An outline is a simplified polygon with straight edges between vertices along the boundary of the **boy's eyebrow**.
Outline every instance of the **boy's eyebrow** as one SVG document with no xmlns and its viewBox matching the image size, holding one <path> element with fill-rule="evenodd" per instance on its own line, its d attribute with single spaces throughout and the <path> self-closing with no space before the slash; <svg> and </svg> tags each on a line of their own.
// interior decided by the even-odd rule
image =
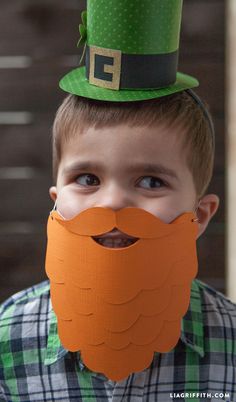
<svg viewBox="0 0 236 402">
<path fill-rule="evenodd" d="M 177 180 L 179 179 L 175 171 L 175 170 L 172 169 L 165 166 L 161 164 L 143 163 L 138 163 L 134 165 L 132 165 L 129 170 L 134 172 L 137 171 L 141 171 L 148 174 L 163 174 L 172 177 Z"/>
<path fill-rule="evenodd" d="M 103 166 L 98 163 L 95 163 L 87 161 L 85 162 L 77 162 L 70 164 L 72 165 L 67 166 L 62 170 L 62 174 L 65 175 L 71 174 L 71 173 L 79 171 L 88 171 L 92 169 L 95 170 L 103 170 Z"/>
<path fill-rule="evenodd" d="M 167 167 L 161 164 L 143 163 L 132 163 L 132 165 L 128 166 L 127 165 L 127 170 L 132 173 L 136 172 L 140 172 L 150 174 L 163 174 L 171 177 L 175 179 L 180 180 L 179 179 L 176 173 L 173 169 Z M 63 175 L 67 175 L 73 173 L 73 172 L 95 170 L 102 171 L 106 170 L 105 169 L 103 164 L 87 161 L 85 162 L 76 162 L 64 168 L 62 172 Z"/>
</svg>

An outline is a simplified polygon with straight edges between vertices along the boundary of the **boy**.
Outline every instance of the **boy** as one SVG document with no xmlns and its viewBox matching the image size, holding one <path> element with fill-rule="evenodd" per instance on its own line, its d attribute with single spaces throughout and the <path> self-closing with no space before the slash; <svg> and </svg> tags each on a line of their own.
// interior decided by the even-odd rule
<svg viewBox="0 0 236 402">
<path fill-rule="evenodd" d="M 11 298 L 2 306 L 0 341 L 1 360 L 0 367 L 1 400 L 6 401 L 112 400 L 117 401 L 167 401 L 173 399 L 212 400 L 219 397 L 224 400 L 236 400 L 235 379 L 235 306 L 222 295 L 198 281 L 192 281 L 188 311 L 183 314 L 181 334 L 174 347 L 163 353 L 159 352 L 167 347 L 164 338 L 159 343 L 159 350 L 142 370 L 132 369 L 122 379 L 115 381 L 91 368 L 99 359 L 99 354 L 94 353 L 94 361 L 86 365 L 78 347 L 64 348 L 61 343 L 70 345 L 86 332 L 86 327 L 78 326 L 75 331 L 61 328 L 59 340 L 57 323 L 61 325 L 63 321 L 71 323 L 70 312 L 66 305 L 73 292 L 64 294 L 63 286 L 58 294 L 55 290 L 66 282 L 62 275 L 69 277 L 71 268 L 68 264 L 63 272 L 61 261 L 74 256 L 70 248 L 75 239 L 74 226 L 78 232 L 85 231 L 91 226 L 93 231 L 98 212 L 104 210 L 117 212 L 117 225 L 111 230 L 101 230 L 93 236 L 95 250 L 106 249 L 112 258 L 109 268 L 115 271 L 116 259 L 109 251 L 124 252 L 122 257 L 125 265 L 126 251 L 138 244 L 141 237 L 142 221 L 132 221 L 132 234 L 120 229 L 118 223 L 119 211 L 126 211 L 128 219 L 131 212 L 147 214 L 149 224 L 145 226 L 149 230 L 157 224 L 160 231 L 178 227 L 177 220 L 191 218 L 191 225 L 197 238 L 203 233 L 218 207 L 219 201 L 217 195 L 205 193 L 212 174 L 214 145 L 212 128 L 202 105 L 182 87 L 178 94 L 159 98 L 156 92 L 153 100 L 122 103 L 91 100 L 70 94 L 60 108 L 55 119 L 53 140 L 55 185 L 50 190 L 50 195 L 56 203 L 57 212 L 49 219 L 49 244 L 46 264 L 51 283 L 52 309 L 48 283 L 43 283 Z M 189 282 L 188 271 L 193 267 L 193 278 L 195 274 L 195 256 L 187 237 L 193 236 L 191 228 L 180 245 L 191 249 L 181 285 Z M 160 266 L 160 273 L 165 274 L 172 249 L 179 240 L 175 235 L 174 242 L 169 242 L 165 255 L 165 264 Z M 60 220 L 61 226 L 71 223 L 70 230 L 61 230 L 59 239 L 55 228 L 50 229 L 51 219 Z M 74 218 L 90 210 L 94 213 L 85 226 Z M 140 271 L 136 269 L 127 283 L 127 292 L 134 288 Z M 120 297 L 119 306 L 125 303 L 120 299 L 124 296 L 114 283 L 108 283 L 112 294 Z M 80 260 L 79 268 L 85 260 L 85 267 L 80 280 L 86 280 L 88 255 L 77 255 Z M 152 320 L 134 336 L 152 335 Z M 118 358 L 112 362 L 104 355 L 104 359 L 117 378 Z M 162 255 L 160 246 L 152 255 L 154 268 L 159 266 L 158 258 Z M 148 96 L 152 97 L 153 91 L 137 91 L 134 96 Z M 93 250 L 94 277 L 99 260 Z M 139 266 L 143 271 L 145 280 L 149 270 L 148 266 Z M 185 288 L 177 297 L 177 302 L 187 292 Z M 88 337 L 97 336 L 98 325 L 94 333 L 88 332 Z M 77 308 L 79 289 L 73 302 Z M 99 225 L 106 225 L 105 214 Z M 118 318 L 126 319 L 126 315 L 118 314 Z M 171 340 L 171 330 L 165 336 Z M 150 244 L 148 239 L 144 239 L 145 246 Z M 123 219 L 123 228 L 129 224 Z M 81 303 L 78 308 L 89 305 Z M 177 256 L 181 255 L 181 250 L 177 250 Z M 186 261 L 181 260 L 183 269 Z M 104 257 L 104 267 L 108 264 Z M 174 5 L 173 1 L 168 2 L 170 6 Z M 169 290 L 167 285 L 163 294 Z M 63 235 L 65 242 L 60 243 Z M 132 355 L 134 362 L 137 356 Z"/>
</svg>

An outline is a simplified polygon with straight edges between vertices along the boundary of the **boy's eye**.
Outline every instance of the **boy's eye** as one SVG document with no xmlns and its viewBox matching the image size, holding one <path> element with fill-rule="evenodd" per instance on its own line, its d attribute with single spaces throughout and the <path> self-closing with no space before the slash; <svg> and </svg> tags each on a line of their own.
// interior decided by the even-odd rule
<svg viewBox="0 0 236 402">
<path fill-rule="evenodd" d="M 146 189 L 154 189 L 159 188 L 164 186 L 164 184 L 163 180 L 160 179 L 152 176 L 146 176 L 139 180 L 138 185 L 138 186 L 143 188 Z"/>
<path fill-rule="evenodd" d="M 82 186 L 97 186 L 101 183 L 100 182 L 98 178 L 98 177 L 92 174 L 81 174 L 83 175 L 79 175 L 76 179 L 76 182 Z"/>
</svg>

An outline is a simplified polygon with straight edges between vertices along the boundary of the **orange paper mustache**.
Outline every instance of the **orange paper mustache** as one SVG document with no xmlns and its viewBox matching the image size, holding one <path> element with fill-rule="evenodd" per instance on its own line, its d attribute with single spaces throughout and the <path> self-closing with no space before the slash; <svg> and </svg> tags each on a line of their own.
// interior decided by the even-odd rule
<svg viewBox="0 0 236 402">
<path fill-rule="evenodd" d="M 126 377 L 131 373 L 143 370 L 151 364 L 154 352 L 169 352 L 176 344 L 180 336 L 182 318 L 186 312 L 189 304 L 191 283 L 197 272 L 196 238 L 198 230 L 194 213 L 185 213 L 170 224 L 165 223 L 146 211 L 135 208 L 127 208 L 117 211 L 101 208 L 92 208 L 81 213 L 71 220 L 65 220 L 55 211 L 51 213 L 48 222 L 48 243 L 46 261 L 46 271 L 51 283 L 51 295 L 53 307 L 58 319 L 58 332 L 63 346 L 70 351 L 80 351 L 84 362 L 91 370 L 104 373 L 110 379 L 118 381 Z M 133 245 L 123 248 L 107 248 L 97 243 L 92 237 L 109 232 L 115 228 L 138 239 Z"/>
</svg>

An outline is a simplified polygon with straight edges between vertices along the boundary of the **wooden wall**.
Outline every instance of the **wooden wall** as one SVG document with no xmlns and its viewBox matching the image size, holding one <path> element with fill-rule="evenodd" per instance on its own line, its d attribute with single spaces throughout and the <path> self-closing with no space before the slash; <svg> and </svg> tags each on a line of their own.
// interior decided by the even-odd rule
<svg viewBox="0 0 236 402">
<path fill-rule="evenodd" d="M 48 189 L 52 182 L 51 175 L 51 127 L 56 109 L 65 95 L 58 87 L 58 81 L 64 74 L 78 64 L 79 56 L 76 44 L 79 36 L 78 27 L 80 20 L 80 11 L 85 8 L 85 0 L 1 0 L 0 27 L 0 301 L 17 291 L 45 279 L 44 260 L 46 241 L 46 224 L 48 213 L 52 206 L 48 193 Z M 180 70 L 198 77 L 201 83 L 198 93 L 209 103 L 216 123 L 217 139 L 217 154 L 215 166 L 215 174 L 210 190 L 219 194 L 222 200 L 220 210 L 204 236 L 199 241 L 199 251 L 200 269 L 199 278 L 224 291 L 225 281 L 225 248 L 224 243 L 225 223 L 224 190 L 225 177 L 224 172 L 224 69 L 225 65 L 224 46 L 225 0 L 185 0 L 180 55 Z"/>
<path fill-rule="evenodd" d="M 204 235 L 198 240 L 199 256 L 199 273 L 198 277 L 221 291 L 225 292 L 225 224 L 226 226 L 225 217 L 225 52 L 226 0 L 185 0 L 181 48 L 180 55 L 180 70 L 185 71 L 199 78 L 200 86 L 196 92 L 208 103 L 214 119 L 216 131 L 216 152 L 214 176 L 208 191 L 218 194 L 221 201 L 219 210 L 217 214 L 213 219 Z"/>
</svg>

